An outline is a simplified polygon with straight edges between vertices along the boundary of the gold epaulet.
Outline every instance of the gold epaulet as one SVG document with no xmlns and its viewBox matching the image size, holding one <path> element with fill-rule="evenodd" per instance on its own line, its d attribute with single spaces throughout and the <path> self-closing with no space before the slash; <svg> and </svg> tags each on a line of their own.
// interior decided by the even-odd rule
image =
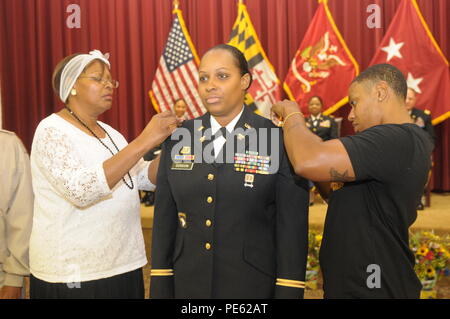
<svg viewBox="0 0 450 319">
<path fill-rule="evenodd" d="M 173 269 L 151 269 L 150 276 L 173 276 Z"/>
<path fill-rule="evenodd" d="M 429 115 L 432 113 L 427 109 L 425 109 L 424 112 L 425 114 Z"/>
<path fill-rule="evenodd" d="M 286 279 L 277 278 L 276 285 L 281 286 L 304 289 L 305 287 L 305 282 L 303 281 L 292 280 Z"/>
</svg>

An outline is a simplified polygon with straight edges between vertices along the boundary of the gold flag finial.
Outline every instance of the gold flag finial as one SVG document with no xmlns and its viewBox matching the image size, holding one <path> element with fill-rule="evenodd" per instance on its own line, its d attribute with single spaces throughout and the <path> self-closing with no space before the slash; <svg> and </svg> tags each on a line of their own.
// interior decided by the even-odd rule
<svg viewBox="0 0 450 319">
<path fill-rule="evenodd" d="M 239 4 L 243 4 L 243 0 L 239 0 L 238 4 L 239 2 Z"/>
<path fill-rule="evenodd" d="M 179 6 L 179 0 L 174 0 L 173 2 L 174 10 L 178 10 Z"/>
</svg>

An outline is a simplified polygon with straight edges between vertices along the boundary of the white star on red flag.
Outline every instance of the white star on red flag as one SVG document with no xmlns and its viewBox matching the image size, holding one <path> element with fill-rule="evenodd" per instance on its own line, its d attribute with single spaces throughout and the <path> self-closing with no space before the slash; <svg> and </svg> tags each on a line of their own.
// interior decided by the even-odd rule
<svg viewBox="0 0 450 319">
<path fill-rule="evenodd" d="M 401 0 L 396 13 L 369 65 L 388 63 L 398 68 L 404 75 L 408 86 L 418 92 L 416 107 L 423 110 L 427 109 L 431 111 L 432 122 L 434 126 L 450 117 L 450 75 L 449 63 L 432 34 L 421 13 L 415 0 Z"/>
<path fill-rule="evenodd" d="M 407 84 L 408 88 L 412 88 L 415 92 L 421 94 L 419 93 L 423 93 L 422 92 L 419 87 L 419 84 L 422 82 L 423 78 L 414 78 L 412 74 L 409 71 L 408 73 L 407 80 Z"/>
<path fill-rule="evenodd" d="M 387 54 L 387 62 L 388 62 L 394 57 L 402 58 L 402 56 L 400 52 L 400 48 L 404 45 L 404 42 L 395 43 L 394 39 L 391 36 L 390 40 L 389 45 L 385 47 L 382 47 L 381 50 L 386 52 Z"/>
</svg>

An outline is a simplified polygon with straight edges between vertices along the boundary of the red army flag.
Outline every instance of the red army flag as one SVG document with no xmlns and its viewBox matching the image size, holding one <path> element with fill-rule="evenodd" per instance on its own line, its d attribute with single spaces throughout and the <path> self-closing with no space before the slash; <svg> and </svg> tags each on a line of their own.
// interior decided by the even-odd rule
<svg viewBox="0 0 450 319">
<path fill-rule="evenodd" d="M 430 31 L 425 21 L 415 0 L 403 0 L 400 4 L 394 17 L 383 39 L 370 64 L 388 63 L 393 65 L 400 69 L 407 80 L 408 86 L 416 91 L 417 97 L 416 108 L 431 110 L 432 122 L 435 125 L 450 117 L 450 85 L 449 64 Z"/>
<path fill-rule="evenodd" d="M 357 63 L 349 50 L 336 25 L 327 4 L 327 0 L 321 0 L 316 12 L 300 46 L 293 59 L 284 83 L 284 88 L 291 100 L 297 101 L 303 113 L 309 113 L 307 106 L 309 99 L 313 96 L 317 95 L 321 97 L 324 103 L 323 108 L 325 116 L 335 111 L 340 107 L 348 102 L 347 91 L 351 82 L 359 72 L 359 67 Z"/>
</svg>

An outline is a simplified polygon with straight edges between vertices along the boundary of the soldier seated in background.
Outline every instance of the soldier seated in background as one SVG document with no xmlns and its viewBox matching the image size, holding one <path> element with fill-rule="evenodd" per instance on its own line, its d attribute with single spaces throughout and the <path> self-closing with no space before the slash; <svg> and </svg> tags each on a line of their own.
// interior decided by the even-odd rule
<svg viewBox="0 0 450 319">
<path fill-rule="evenodd" d="M 324 141 L 330 140 L 338 137 L 338 131 L 336 122 L 332 116 L 327 116 L 322 114 L 322 108 L 323 104 L 322 99 L 318 96 L 314 96 L 309 100 L 308 107 L 310 116 L 305 119 L 307 127 L 315 134 L 317 135 Z"/>
<path fill-rule="evenodd" d="M 425 130 L 429 135 L 433 143 L 435 142 L 435 137 L 434 130 L 431 119 L 431 115 L 430 111 L 426 109 L 422 110 L 415 107 L 417 99 L 416 95 L 416 91 L 412 88 L 409 87 L 407 91 L 406 103 L 405 104 L 408 111 L 415 124 Z M 428 185 L 431 174 L 431 168 L 427 184 L 425 187 L 424 192 L 419 203 L 417 207 L 418 210 L 423 210 L 425 205 L 425 199 L 426 189 Z"/>
<path fill-rule="evenodd" d="M 181 120 L 188 120 L 188 118 L 186 115 L 187 105 L 185 101 L 181 98 L 180 98 L 175 101 L 173 109 L 177 118 Z"/>
<path fill-rule="evenodd" d="M 431 115 L 430 111 L 426 109 L 422 110 L 415 107 L 417 98 L 415 90 L 412 88 L 408 88 L 406 100 L 406 107 L 412 119 L 414 120 L 415 124 L 424 129 L 430 136 L 434 143 L 435 137 L 434 130 L 431 119 Z"/>
<path fill-rule="evenodd" d="M 318 136 L 324 141 L 330 140 L 338 137 L 338 128 L 336 122 L 332 116 L 327 116 L 322 114 L 322 108 L 323 104 L 322 99 L 318 96 L 314 96 L 310 98 L 308 104 L 308 108 L 310 116 L 305 119 L 306 125 L 312 132 Z M 313 183 L 310 182 L 311 191 L 310 192 L 310 206 L 314 205 L 314 195 L 316 190 Z"/>
</svg>

